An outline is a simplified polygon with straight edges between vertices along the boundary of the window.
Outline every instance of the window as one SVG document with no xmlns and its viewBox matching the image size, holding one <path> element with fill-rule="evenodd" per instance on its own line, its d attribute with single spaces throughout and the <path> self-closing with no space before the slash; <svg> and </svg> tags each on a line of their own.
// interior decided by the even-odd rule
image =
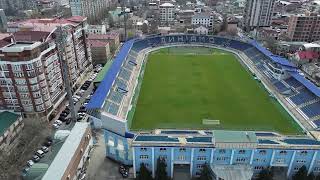
<svg viewBox="0 0 320 180">
<path fill-rule="evenodd" d="M 320 172 L 320 167 L 315 167 L 313 171 L 318 172 Z"/>
<path fill-rule="evenodd" d="M 148 159 L 148 155 L 140 155 L 140 159 Z"/>
<path fill-rule="evenodd" d="M 309 153 L 307 151 L 302 151 L 301 150 L 300 155 L 303 155 L 305 156 Z"/>
<path fill-rule="evenodd" d="M 222 154 L 226 153 L 226 150 L 225 149 L 221 149 L 220 148 L 219 153 Z"/>
<path fill-rule="evenodd" d="M 259 154 L 264 155 L 266 154 L 266 150 L 261 150 L 260 149 Z"/>
<path fill-rule="evenodd" d="M 282 155 L 286 155 L 287 153 L 287 151 L 283 150 L 279 152 L 281 156 Z"/>
<path fill-rule="evenodd" d="M 239 152 L 237 153 L 241 154 L 245 154 L 245 150 L 239 150 Z"/>
<path fill-rule="evenodd" d="M 140 151 L 147 151 L 147 148 L 140 148 Z"/>
<path fill-rule="evenodd" d="M 181 161 L 185 161 L 185 159 L 186 159 L 184 155 L 180 155 L 179 157 L 178 155 L 178 160 Z"/>
<path fill-rule="evenodd" d="M 165 152 L 166 150 L 166 148 L 160 148 L 160 152 Z"/>
<path fill-rule="evenodd" d="M 219 161 L 224 161 L 228 159 L 228 157 L 217 157 L 216 160 Z"/>
<path fill-rule="evenodd" d="M 202 164 L 197 164 L 196 167 L 197 169 L 201 169 L 205 166 Z"/>
<path fill-rule="evenodd" d="M 206 159 L 206 157 L 204 156 L 199 156 L 198 155 L 197 160 L 201 161 L 205 161 Z"/>
<path fill-rule="evenodd" d="M 200 149 L 199 148 L 199 152 L 204 152 L 202 153 L 206 152 L 206 149 L 202 149 L 204 148 Z"/>
<path fill-rule="evenodd" d="M 295 161 L 298 163 L 305 163 L 306 161 L 307 160 L 299 159 Z"/>
<path fill-rule="evenodd" d="M 167 155 L 160 155 L 159 158 L 161 159 L 165 159 L 166 160 L 167 159 Z"/>
<path fill-rule="evenodd" d="M 186 148 L 180 148 L 179 151 L 182 152 L 186 152 Z"/>
<path fill-rule="evenodd" d="M 237 157 L 236 162 L 245 162 L 246 160 L 246 158 L 238 158 Z"/>
</svg>

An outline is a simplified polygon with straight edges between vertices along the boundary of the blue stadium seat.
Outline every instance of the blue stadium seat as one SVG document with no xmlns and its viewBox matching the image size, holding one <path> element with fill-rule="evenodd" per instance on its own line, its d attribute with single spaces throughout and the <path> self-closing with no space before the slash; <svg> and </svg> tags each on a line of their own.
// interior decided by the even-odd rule
<svg viewBox="0 0 320 180">
<path fill-rule="evenodd" d="M 304 112 L 305 116 L 306 115 L 310 118 L 312 118 L 320 115 L 320 102 L 317 102 L 306 106 L 300 109 Z"/>
<path fill-rule="evenodd" d="M 105 111 L 113 115 L 117 115 L 119 109 L 119 105 L 116 104 L 109 101 L 106 101 L 104 108 Z"/>
<path fill-rule="evenodd" d="M 121 93 L 117 92 L 113 90 L 109 93 L 109 95 L 108 99 L 109 99 L 113 102 L 118 103 L 116 104 L 120 104 L 122 100 L 124 95 Z"/>
<path fill-rule="evenodd" d="M 289 78 L 284 80 L 287 84 L 294 88 L 297 88 L 302 86 L 302 84 L 298 81 L 292 77 Z"/>
<path fill-rule="evenodd" d="M 131 72 L 123 68 L 122 67 L 119 74 L 119 78 L 120 77 L 125 80 L 128 81 L 129 81 L 131 74 Z"/>
<path fill-rule="evenodd" d="M 282 93 L 286 91 L 291 90 L 285 86 L 281 81 L 277 81 L 279 82 L 274 83 L 274 85 L 280 93 Z"/>
<path fill-rule="evenodd" d="M 294 104 L 299 105 L 306 103 L 317 98 L 314 94 L 307 89 L 303 89 L 299 91 L 299 93 L 291 97 L 290 98 L 290 99 Z"/>
</svg>

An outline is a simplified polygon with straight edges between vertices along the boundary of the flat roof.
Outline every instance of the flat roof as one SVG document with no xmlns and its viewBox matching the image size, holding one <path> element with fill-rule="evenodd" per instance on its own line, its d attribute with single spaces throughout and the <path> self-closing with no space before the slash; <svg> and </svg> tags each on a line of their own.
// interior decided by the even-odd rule
<svg viewBox="0 0 320 180">
<path fill-rule="evenodd" d="M 0 113 L 0 135 L 2 135 L 7 129 L 8 128 L 18 119 L 19 115 L 6 111 Z"/>
<path fill-rule="evenodd" d="M 87 131 L 85 130 L 89 127 L 89 123 L 83 122 L 77 122 L 72 129 L 70 134 L 65 141 L 60 150 L 53 161 L 45 174 L 42 179 L 45 180 L 52 180 L 61 179 L 65 172 L 67 168 L 83 137 L 83 134 Z"/>
<path fill-rule="evenodd" d="M 216 143 L 257 143 L 258 141 L 255 133 L 251 131 L 236 131 L 218 130 L 214 130 L 213 133 L 214 138 Z"/>
</svg>

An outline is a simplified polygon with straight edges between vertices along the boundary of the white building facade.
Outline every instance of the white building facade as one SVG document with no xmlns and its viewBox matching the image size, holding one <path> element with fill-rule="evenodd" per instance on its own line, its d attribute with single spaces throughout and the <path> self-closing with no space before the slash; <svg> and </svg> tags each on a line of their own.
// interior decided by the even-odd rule
<svg viewBox="0 0 320 180">
<path fill-rule="evenodd" d="M 275 0 L 248 0 L 245 8 L 244 21 L 244 26 L 247 31 L 250 30 L 254 29 L 256 27 L 266 27 L 271 25 L 271 21 Z"/>
<path fill-rule="evenodd" d="M 212 27 L 213 23 L 213 16 L 209 15 L 211 14 L 202 13 L 198 13 L 200 14 L 195 14 L 192 18 L 192 22 L 191 20 L 192 25 L 201 25 L 207 27 Z"/>
<path fill-rule="evenodd" d="M 164 3 L 159 6 L 160 12 L 160 19 L 162 23 L 169 23 L 174 21 L 174 10 L 175 6 L 173 4 L 169 3 Z"/>
</svg>

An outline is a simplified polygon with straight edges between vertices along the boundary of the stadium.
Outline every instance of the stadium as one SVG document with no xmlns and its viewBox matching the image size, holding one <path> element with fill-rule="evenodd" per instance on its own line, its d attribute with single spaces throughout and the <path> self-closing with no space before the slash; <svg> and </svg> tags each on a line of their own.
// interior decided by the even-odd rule
<svg viewBox="0 0 320 180">
<path fill-rule="evenodd" d="M 106 147 L 106 156 L 124 164 L 133 166 L 135 177 L 138 172 L 142 162 L 154 175 L 156 167 L 155 163 L 158 158 L 166 158 L 168 176 L 178 179 L 178 172 L 185 172 L 190 178 L 198 176 L 204 164 L 209 164 L 215 176 L 224 177 L 241 170 L 244 177 L 253 177 L 264 168 L 271 167 L 289 177 L 305 164 L 309 172 L 316 174 L 320 172 L 320 158 L 318 154 L 320 143 L 317 139 L 320 122 L 320 89 L 309 81 L 301 74 L 296 66 L 284 58 L 274 55 L 253 40 L 247 39 L 236 39 L 214 36 L 184 35 L 184 34 L 162 36 L 159 35 L 133 39 L 125 42 L 86 108 L 93 126 L 104 130 Z"/>
</svg>

